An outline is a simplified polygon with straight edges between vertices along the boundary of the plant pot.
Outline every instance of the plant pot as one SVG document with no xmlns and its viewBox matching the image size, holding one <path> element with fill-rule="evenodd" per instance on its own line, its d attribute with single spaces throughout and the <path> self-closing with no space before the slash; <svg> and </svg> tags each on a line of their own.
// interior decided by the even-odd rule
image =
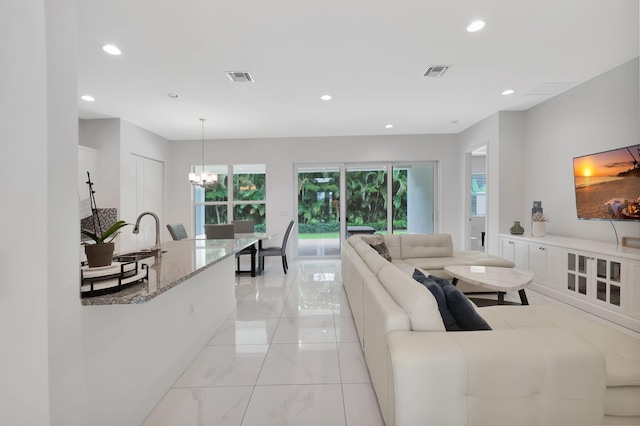
<svg viewBox="0 0 640 426">
<path fill-rule="evenodd" d="M 546 222 L 533 222 L 532 224 L 532 228 L 531 232 L 532 236 L 537 237 L 542 237 L 546 235 Z"/>
<path fill-rule="evenodd" d="M 514 225 L 510 228 L 510 233 L 513 235 L 522 235 L 524 232 L 524 228 L 521 226 L 519 221 L 514 221 Z"/>
<path fill-rule="evenodd" d="M 113 257 L 114 247 L 114 243 L 106 243 L 102 244 L 95 244 L 85 245 L 85 252 L 89 268 L 107 266 L 111 265 Z"/>
</svg>

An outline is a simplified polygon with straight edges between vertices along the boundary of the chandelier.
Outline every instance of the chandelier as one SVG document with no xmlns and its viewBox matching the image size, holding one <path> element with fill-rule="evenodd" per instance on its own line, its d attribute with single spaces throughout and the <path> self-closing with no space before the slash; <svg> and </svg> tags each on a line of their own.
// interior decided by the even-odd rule
<svg viewBox="0 0 640 426">
<path fill-rule="evenodd" d="M 193 186 L 197 186 L 204 187 L 212 184 L 218 180 L 217 174 L 212 174 L 205 172 L 204 147 L 204 123 L 206 120 L 205 118 L 201 118 L 200 120 L 202 124 L 202 169 L 200 173 L 195 172 L 195 165 L 194 168 L 194 172 L 189 173 L 189 180 Z"/>
</svg>

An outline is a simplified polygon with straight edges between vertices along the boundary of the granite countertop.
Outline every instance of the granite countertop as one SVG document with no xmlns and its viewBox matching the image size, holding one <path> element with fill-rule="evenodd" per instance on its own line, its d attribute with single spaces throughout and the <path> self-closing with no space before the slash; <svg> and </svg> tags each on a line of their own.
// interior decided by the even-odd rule
<svg viewBox="0 0 640 426">
<path fill-rule="evenodd" d="M 149 257 L 138 262 L 148 264 L 149 268 L 148 279 L 116 293 L 99 296 L 81 298 L 82 305 L 142 304 L 180 284 L 193 276 L 241 250 L 257 242 L 258 238 L 240 238 L 232 240 L 219 240 L 189 239 L 177 241 L 170 241 L 163 243 L 162 248 L 164 252 L 160 258 Z"/>
</svg>

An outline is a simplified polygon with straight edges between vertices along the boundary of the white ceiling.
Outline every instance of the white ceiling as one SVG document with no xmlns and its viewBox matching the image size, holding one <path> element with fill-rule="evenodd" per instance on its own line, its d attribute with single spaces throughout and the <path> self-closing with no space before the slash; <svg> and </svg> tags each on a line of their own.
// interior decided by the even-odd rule
<svg viewBox="0 0 640 426">
<path fill-rule="evenodd" d="M 527 94 L 547 83 L 570 83 L 565 90 L 638 56 L 638 0 L 250 0 L 238 1 L 196 0 L 78 0 L 79 95 L 90 94 L 97 99 L 92 104 L 79 100 L 79 118 L 119 117 L 171 140 L 200 139 L 202 117 L 207 118 L 204 135 L 207 139 L 392 134 L 457 133 L 500 110 L 525 110 L 553 96 Z M 231 83 L 226 71 L 250 71 L 255 83 Z M 441 79 L 421 76 L 431 64 L 451 66 Z M 467 33 L 466 26 L 475 19 L 487 21 L 481 32 Z M 124 53 L 111 57 L 100 49 L 107 43 L 116 44 Z M 517 91 L 511 96 L 500 95 L 508 87 Z M 319 100 L 324 93 L 334 96 L 332 101 Z M 179 94 L 179 99 L 168 98 L 167 91 Z"/>
</svg>

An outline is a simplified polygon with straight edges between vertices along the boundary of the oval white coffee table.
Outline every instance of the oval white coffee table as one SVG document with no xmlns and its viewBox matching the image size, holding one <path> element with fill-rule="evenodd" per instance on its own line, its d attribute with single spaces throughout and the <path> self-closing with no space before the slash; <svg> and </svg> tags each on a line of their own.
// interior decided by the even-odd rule
<svg viewBox="0 0 640 426">
<path fill-rule="evenodd" d="M 454 285 L 460 280 L 498 292 L 498 305 L 504 305 L 504 293 L 511 291 L 518 291 L 519 293 L 522 305 L 528 305 L 528 301 L 524 290 L 532 281 L 534 277 L 533 273 L 529 271 L 513 269 L 512 268 L 483 266 L 447 266 L 443 269 L 454 277 L 453 283 Z"/>
</svg>

